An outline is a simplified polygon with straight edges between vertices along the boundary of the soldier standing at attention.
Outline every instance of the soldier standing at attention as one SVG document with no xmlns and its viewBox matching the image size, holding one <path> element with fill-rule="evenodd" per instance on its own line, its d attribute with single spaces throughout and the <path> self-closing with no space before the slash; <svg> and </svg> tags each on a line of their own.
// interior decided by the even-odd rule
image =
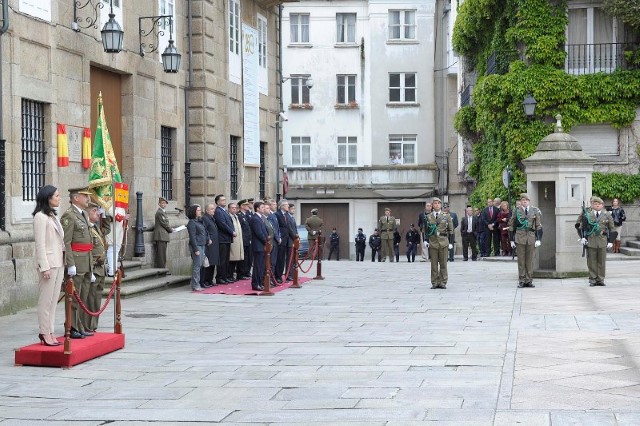
<svg viewBox="0 0 640 426">
<path fill-rule="evenodd" d="M 86 305 L 89 311 L 96 312 L 100 310 L 102 302 L 102 292 L 104 287 L 106 272 L 106 241 L 104 235 L 109 232 L 109 225 L 103 220 L 102 227 L 100 224 L 100 210 L 97 204 L 90 202 L 86 212 L 88 216 L 93 247 L 92 251 L 93 277 L 95 277 L 95 281 L 91 282 Z M 91 332 L 97 331 L 99 317 L 85 314 L 85 329 Z"/>
<path fill-rule="evenodd" d="M 537 207 L 529 206 L 530 198 L 528 194 L 522 193 L 520 196 L 521 205 L 515 209 L 509 221 L 508 231 L 510 236 L 512 249 L 516 249 L 516 253 L 518 262 L 518 272 L 519 276 L 518 285 L 519 288 L 528 287 L 535 287 L 532 282 L 533 264 L 534 249 L 541 246 L 541 239 L 543 233 L 541 219 L 541 212 Z"/>
<path fill-rule="evenodd" d="M 69 189 L 71 205 L 61 217 L 61 222 L 64 232 L 65 256 L 65 264 L 68 276 L 72 278 L 74 286 L 80 298 L 86 306 L 92 278 L 92 258 L 93 240 L 90 232 L 88 219 L 84 211 L 89 205 L 91 193 L 85 188 Z M 74 297 L 71 304 L 73 310 L 70 337 L 74 339 L 81 339 L 94 334 L 87 331 L 83 322 L 84 314 Z"/>
<path fill-rule="evenodd" d="M 600 197 L 592 196 L 590 200 L 591 209 L 583 209 L 576 222 L 575 226 L 581 237 L 580 242 L 587 247 L 587 262 L 589 274 L 589 286 L 605 286 L 604 280 L 606 269 L 606 259 L 607 249 L 613 248 L 613 243 L 616 239 L 617 235 L 613 218 L 610 213 L 603 209 L 603 201 Z"/>
<path fill-rule="evenodd" d="M 395 217 L 391 216 L 391 208 L 385 208 L 384 216 L 380 217 L 378 224 L 378 229 L 379 229 L 382 241 L 382 261 L 385 262 L 388 255 L 390 262 L 394 262 L 394 252 L 393 248 L 394 232 L 396 229 L 396 222 Z"/>
<path fill-rule="evenodd" d="M 166 256 L 167 246 L 170 239 L 169 233 L 173 233 L 173 228 L 171 228 L 165 209 L 166 209 L 168 202 L 165 198 L 159 196 L 158 205 L 159 207 L 156 212 L 155 217 L 155 222 L 153 238 L 156 246 L 155 263 L 156 268 L 166 268 Z"/>
<path fill-rule="evenodd" d="M 311 209 L 311 216 L 306 219 L 305 226 L 308 232 L 309 251 L 312 250 L 317 240 L 318 242 L 318 248 L 316 252 L 318 259 L 322 259 L 322 251 L 321 236 L 323 225 L 323 221 L 318 215 L 318 208 Z"/>
<path fill-rule="evenodd" d="M 454 237 L 454 229 L 451 217 L 448 213 L 441 211 L 442 205 L 442 201 L 438 198 L 433 198 L 432 203 L 433 211 L 427 217 L 425 248 L 428 248 L 431 261 L 431 277 L 432 289 L 440 288 L 445 289 L 448 281 L 447 261 L 448 257 L 448 250 L 453 248 L 452 242 Z"/>
<path fill-rule="evenodd" d="M 355 237 L 356 255 L 356 261 L 364 261 L 364 255 L 366 247 L 366 236 L 363 232 L 363 228 L 358 228 L 358 232 Z"/>
</svg>

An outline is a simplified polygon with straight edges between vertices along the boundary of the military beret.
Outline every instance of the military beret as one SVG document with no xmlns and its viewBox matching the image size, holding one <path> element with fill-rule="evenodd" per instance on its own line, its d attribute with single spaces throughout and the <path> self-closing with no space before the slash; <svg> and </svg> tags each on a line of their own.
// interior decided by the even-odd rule
<svg viewBox="0 0 640 426">
<path fill-rule="evenodd" d="M 442 203 L 441 199 L 436 197 L 432 199 L 432 202 L 438 202 Z"/>
<path fill-rule="evenodd" d="M 596 202 L 602 204 L 603 204 L 603 199 L 597 196 L 593 196 L 590 198 L 590 202 L 592 203 Z"/>
<path fill-rule="evenodd" d="M 73 188 L 69 189 L 69 191 L 70 195 L 77 194 L 92 195 L 91 191 L 90 193 L 87 187 L 81 187 L 79 188 Z"/>
<path fill-rule="evenodd" d="M 521 193 L 520 195 L 520 199 L 523 199 L 530 200 L 530 198 L 528 194 L 526 193 Z"/>
</svg>

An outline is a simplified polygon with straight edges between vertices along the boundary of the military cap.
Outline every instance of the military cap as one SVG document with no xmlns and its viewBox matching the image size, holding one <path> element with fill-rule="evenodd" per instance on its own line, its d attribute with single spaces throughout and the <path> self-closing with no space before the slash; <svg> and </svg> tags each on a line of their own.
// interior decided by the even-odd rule
<svg viewBox="0 0 640 426">
<path fill-rule="evenodd" d="M 313 208 L 311 211 L 312 214 L 316 214 L 318 213 L 318 209 L 317 208 Z"/>
<path fill-rule="evenodd" d="M 159 197 L 158 199 L 158 203 L 163 202 L 167 202 L 168 204 L 168 199 L 167 201 L 164 197 Z"/>
<path fill-rule="evenodd" d="M 92 201 L 90 201 L 86 210 L 90 210 L 94 208 L 100 208 L 100 206 L 96 203 Z"/>
<path fill-rule="evenodd" d="M 432 204 L 434 202 L 438 202 L 442 203 L 441 199 L 436 197 L 435 196 L 432 200 Z"/>
<path fill-rule="evenodd" d="M 521 193 L 520 195 L 520 199 L 523 199 L 530 200 L 530 198 L 528 194 L 526 193 Z"/>
<path fill-rule="evenodd" d="M 410 227 L 413 228 L 414 226 L 414 224 L 410 224 Z"/>
<path fill-rule="evenodd" d="M 249 198 L 248 197 L 247 202 L 252 203 L 253 203 L 255 199 L 253 198 Z"/>
<path fill-rule="evenodd" d="M 238 204 L 239 205 L 248 204 L 248 200 L 247 199 L 243 199 L 239 201 Z"/>
<path fill-rule="evenodd" d="M 446 203 L 443 203 L 443 208 L 447 208 L 449 207 L 449 203 L 448 202 L 444 202 Z"/>
<path fill-rule="evenodd" d="M 592 196 L 590 199 L 590 203 L 592 203 L 596 202 L 602 204 L 603 204 L 603 199 L 597 196 Z"/>
<path fill-rule="evenodd" d="M 81 187 L 79 188 L 73 188 L 69 189 L 69 191 L 70 195 L 77 194 L 92 195 L 91 191 L 90 193 L 87 187 Z"/>
</svg>

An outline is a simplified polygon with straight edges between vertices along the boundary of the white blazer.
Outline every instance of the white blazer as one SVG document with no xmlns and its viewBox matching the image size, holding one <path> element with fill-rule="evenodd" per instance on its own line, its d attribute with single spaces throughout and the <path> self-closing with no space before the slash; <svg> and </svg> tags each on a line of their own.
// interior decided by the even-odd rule
<svg viewBox="0 0 640 426">
<path fill-rule="evenodd" d="M 52 268 L 64 266 L 64 232 L 60 223 L 56 216 L 48 216 L 41 212 L 35 214 L 33 223 L 35 243 L 35 252 L 38 271 L 43 272 Z"/>
</svg>

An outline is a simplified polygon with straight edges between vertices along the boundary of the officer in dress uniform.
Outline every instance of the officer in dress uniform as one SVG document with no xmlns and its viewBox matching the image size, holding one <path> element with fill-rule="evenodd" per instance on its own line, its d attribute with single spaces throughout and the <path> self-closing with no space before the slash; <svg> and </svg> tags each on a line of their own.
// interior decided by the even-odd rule
<svg viewBox="0 0 640 426">
<path fill-rule="evenodd" d="M 448 280 L 448 272 L 447 268 L 448 252 L 453 247 L 452 243 L 454 238 L 454 226 L 450 215 L 442 210 L 442 201 L 438 198 L 433 198 L 432 203 L 433 211 L 427 217 L 426 232 L 427 238 L 424 244 L 429 251 L 431 262 L 431 277 L 432 289 L 440 288 L 445 290 Z"/>
<path fill-rule="evenodd" d="M 617 235 L 613 218 L 610 213 L 603 209 L 603 201 L 600 197 L 594 196 L 590 199 L 591 208 L 583 210 L 577 220 L 575 226 L 580 236 L 580 241 L 587 249 L 587 262 L 589 274 L 589 286 L 605 286 L 604 280 L 606 269 L 606 259 L 607 249 L 613 248 L 613 243 L 616 239 Z"/>
<path fill-rule="evenodd" d="M 158 208 L 155 215 L 155 223 L 153 237 L 156 246 L 155 263 L 156 268 L 166 268 L 166 255 L 168 242 L 170 241 L 170 236 L 169 234 L 173 232 L 173 228 L 170 225 L 168 217 L 165 210 L 169 202 L 164 197 L 159 197 L 158 202 Z"/>
<path fill-rule="evenodd" d="M 358 232 L 354 238 L 355 242 L 356 254 L 356 261 L 364 261 L 364 255 L 366 247 L 366 243 L 367 239 L 364 233 L 362 228 L 358 228 Z"/>
<path fill-rule="evenodd" d="M 72 278 L 75 289 L 83 303 L 87 303 L 91 283 L 93 264 L 92 260 L 93 240 L 89 227 L 88 219 L 84 210 L 88 207 L 91 193 L 85 188 L 69 189 L 71 205 L 61 217 L 61 222 L 64 232 L 65 256 L 65 265 L 68 275 Z M 71 304 L 73 308 L 70 338 L 81 339 L 94 334 L 87 330 L 88 324 L 82 323 L 85 316 L 74 297 Z"/>
<path fill-rule="evenodd" d="M 535 248 L 540 247 L 543 232 L 541 220 L 542 216 L 540 210 L 536 207 L 529 205 L 530 199 L 528 193 L 522 193 L 520 196 L 521 205 L 516 208 L 509 221 L 508 230 L 511 242 L 511 247 L 516 250 L 518 262 L 518 272 L 519 276 L 518 285 L 519 288 L 528 287 L 536 287 L 532 282 L 533 264 L 533 259 Z"/>
<path fill-rule="evenodd" d="M 308 236 L 309 250 L 313 250 L 314 245 L 316 244 L 316 239 L 321 238 L 318 242 L 318 249 L 317 258 L 322 259 L 322 251 L 321 236 L 323 225 L 323 221 L 318 215 L 318 208 L 311 209 L 311 216 L 305 220 L 305 226 L 308 232 Z"/>
<path fill-rule="evenodd" d="M 394 249 L 393 251 L 394 233 L 396 230 L 396 221 L 395 217 L 391 215 L 391 208 L 385 208 L 385 214 L 378 220 L 378 227 L 382 241 L 382 261 L 385 262 L 388 255 L 390 262 L 394 262 Z"/>
<path fill-rule="evenodd" d="M 90 202 L 86 212 L 88 216 L 93 248 L 91 253 L 93 266 L 93 277 L 95 277 L 95 281 L 91 283 L 86 305 L 89 310 L 96 313 L 101 307 L 102 303 L 102 295 L 107 271 L 106 268 L 106 243 L 105 236 L 109 231 L 109 224 L 104 220 L 100 224 L 100 210 L 97 204 Z M 85 314 L 87 322 L 85 324 L 87 331 L 94 332 L 97 330 L 99 317 Z"/>
</svg>

